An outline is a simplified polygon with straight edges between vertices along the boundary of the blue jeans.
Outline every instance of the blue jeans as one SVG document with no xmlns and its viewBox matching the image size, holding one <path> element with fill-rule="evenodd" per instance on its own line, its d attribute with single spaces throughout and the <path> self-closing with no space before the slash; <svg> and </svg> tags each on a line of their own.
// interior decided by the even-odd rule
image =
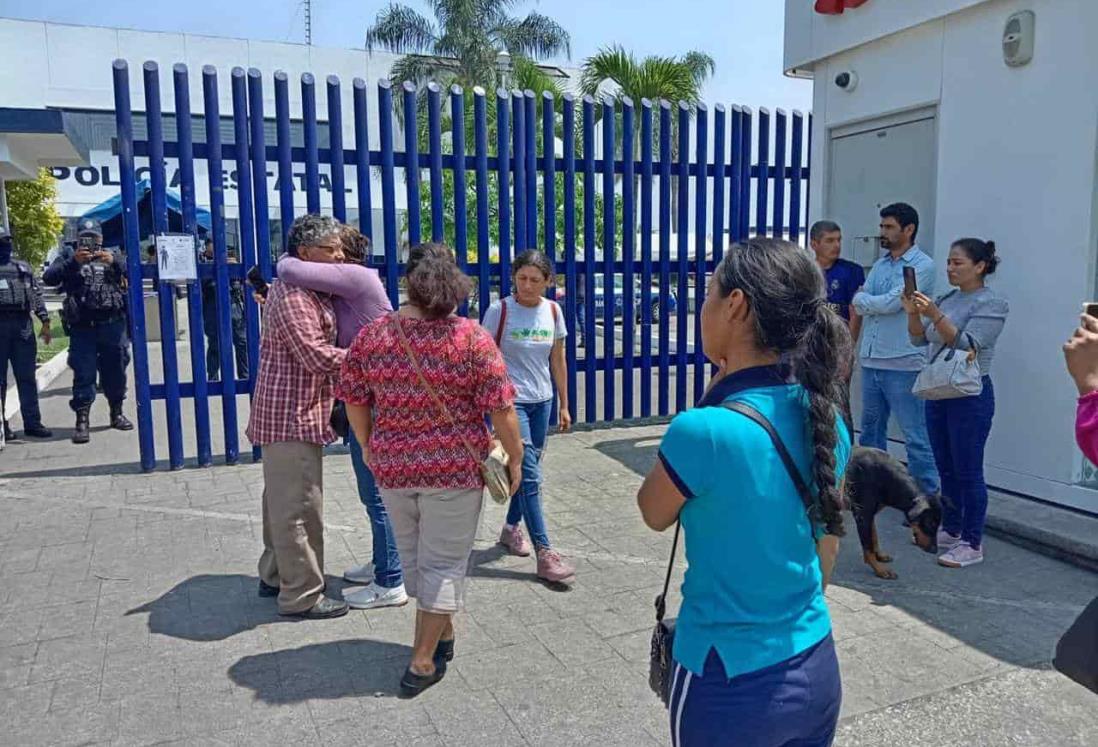
<svg viewBox="0 0 1098 747">
<path fill-rule="evenodd" d="M 546 548 L 550 546 L 545 525 L 540 493 L 541 474 L 540 459 L 546 443 L 553 400 L 534 403 L 515 403 L 521 434 L 524 444 L 523 477 L 520 489 L 511 499 L 506 520 L 507 525 L 515 526 L 523 519 L 535 548 Z"/>
<path fill-rule="evenodd" d="M 671 744 L 675 747 L 722 745 L 781 745 L 785 747 L 826 747 L 832 743 L 838 720 L 842 697 L 841 679 L 833 637 L 829 634 L 822 641 L 786 660 L 762 669 L 728 678 L 716 650 L 710 650 L 702 676 L 692 674 L 676 661 L 669 705 Z"/>
<path fill-rule="evenodd" d="M 984 451 L 991 427 L 995 408 L 994 391 L 989 377 L 983 377 L 983 392 L 977 396 L 926 402 L 926 422 L 942 482 L 943 504 L 943 528 L 952 535 L 960 535 L 962 540 L 977 548 L 981 546 L 988 503 L 988 493 L 984 475 Z"/>
<path fill-rule="evenodd" d="M 403 576 L 401 563 L 388 514 L 383 504 L 374 476 L 363 460 L 362 450 L 352 431 L 347 441 L 356 478 L 360 499 L 371 522 L 373 552 L 374 580 L 377 585 L 386 588 L 393 588 L 403 583 Z"/>
<path fill-rule="evenodd" d="M 886 450 L 889 416 L 894 413 L 905 437 L 909 470 L 923 494 L 935 494 L 939 492 L 939 478 L 927 431 L 925 403 L 911 393 L 917 373 L 913 371 L 896 371 L 863 367 L 862 384 L 862 397 L 863 401 L 861 445 Z"/>
</svg>

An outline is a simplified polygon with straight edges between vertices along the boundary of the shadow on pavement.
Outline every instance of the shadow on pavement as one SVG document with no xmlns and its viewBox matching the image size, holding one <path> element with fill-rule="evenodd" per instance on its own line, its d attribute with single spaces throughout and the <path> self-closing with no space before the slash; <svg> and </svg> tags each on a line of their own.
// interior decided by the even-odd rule
<svg viewBox="0 0 1098 747">
<path fill-rule="evenodd" d="M 303 622 L 297 619 L 279 615 L 275 598 L 258 598 L 258 577 L 241 574 L 201 574 L 184 580 L 156 599 L 126 612 L 125 616 L 148 613 L 147 627 L 151 633 L 193 641 L 206 642 L 223 640 L 266 624 Z M 326 582 L 326 593 L 336 598 L 341 598 L 343 581 L 329 575 Z"/>
<path fill-rule="evenodd" d="M 270 704 L 287 704 L 319 699 L 328 700 L 367 697 L 394 697 L 398 692 L 399 682 L 411 655 L 411 647 L 401 644 L 365 639 L 347 639 L 243 657 L 228 669 L 228 675 L 236 685 L 253 691 L 256 698 Z"/>
<path fill-rule="evenodd" d="M 887 509 L 878 514 L 876 522 L 883 549 L 894 556 L 893 567 L 901 577 L 896 580 L 878 580 L 863 562 L 851 515 L 846 516 L 847 533 L 828 594 L 839 642 L 846 640 L 855 649 L 866 633 L 909 638 L 912 655 L 911 674 L 933 666 L 920 658 L 948 657 L 953 649 L 965 645 L 1002 662 L 1028 668 L 1044 668 L 1050 660 L 1057 640 L 1094 593 L 1065 596 L 1065 574 L 1087 573 L 1010 544 L 991 541 L 987 562 L 961 571 L 939 567 L 934 558 L 914 548 L 900 512 Z M 657 458 L 658 440 L 650 436 L 593 443 L 594 449 L 643 477 Z M 914 634 L 919 623 L 933 627 L 937 632 Z M 868 609 L 880 612 L 868 618 L 860 613 Z M 867 646 L 867 655 L 872 657 L 872 646 Z"/>
</svg>

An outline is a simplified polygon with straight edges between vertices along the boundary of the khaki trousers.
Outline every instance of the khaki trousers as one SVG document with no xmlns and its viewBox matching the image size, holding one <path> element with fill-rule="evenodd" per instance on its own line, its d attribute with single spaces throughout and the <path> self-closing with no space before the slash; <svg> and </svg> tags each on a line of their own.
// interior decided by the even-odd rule
<svg viewBox="0 0 1098 747">
<path fill-rule="evenodd" d="M 321 598 L 325 585 L 323 570 L 323 541 L 322 447 L 316 444 L 301 442 L 281 442 L 263 445 L 263 465 L 264 485 L 262 512 L 264 550 L 258 564 L 259 577 L 264 583 L 280 589 L 278 600 L 279 611 L 287 614 L 303 612 L 311 608 Z"/>
<path fill-rule="evenodd" d="M 417 599 L 419 610 L 437 613 L 451 613 L 463 608 L 466 573 L 483 503 L 483 489 L 388 489 L 382 488 L 380 492 L 389 516 L 404 572 L 405 587 L 408 595 Z"/>
</svg>

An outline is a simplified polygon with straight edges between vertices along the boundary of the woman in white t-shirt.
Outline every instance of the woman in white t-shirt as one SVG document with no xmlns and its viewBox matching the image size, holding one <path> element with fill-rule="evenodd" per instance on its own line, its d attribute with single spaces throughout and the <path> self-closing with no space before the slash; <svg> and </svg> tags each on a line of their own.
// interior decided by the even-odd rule
<svg viewBox="0 0 1098 747">
<path fill-rule="evenodd" d="M 551 548 L 545 525 L 540 492 L 541 475 L 540 458 L 545 448 L 554 396 L 554 382 L 559 395 L 558 424 L 561 432 L 571 428 L 564 347 L 567 328 L 559 305 L 545 297 L 546 289 L 554 277 L 552 264 L 544 253 L 532 249 L 515 258 L 512 265 L 514 294 L 491 305 L 481 323 L 499 345 L 516 393 L 515 402 L 525 447 L 522 485 L 512 500 L 499 542 L 513 555 L 530 556 L 531 548 L 518 523 L 524 519 L 537 555 L 537 577 L 554 585 L 574 580 L 576 569 Z"/>
</svg>

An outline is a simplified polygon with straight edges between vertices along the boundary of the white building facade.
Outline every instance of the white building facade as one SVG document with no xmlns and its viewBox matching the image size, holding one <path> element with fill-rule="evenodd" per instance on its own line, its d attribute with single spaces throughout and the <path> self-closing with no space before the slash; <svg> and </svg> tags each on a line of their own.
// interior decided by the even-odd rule
<svg viewBox="0 0 1098 747">
<path fill-rule="evenodd" d="M 1095 471 L 1074 445 L 1074 388 L 1065 371 L 1060 348 L 1077 323 L 1082 302 L 1095 298 L 1098 197 L 1096 178 L 1098 131 L 1098 49 L 1092 34 L 1098 27 L 1098 3 L 1088 0 L 873 0 L 837 16 L 816 13 L 810 0 L 786 0 L 785 66 L 787 73 L 814 79 L 811 216 L 833 218 L 844 227 L 844 252 L 866 265 L 874 259 L 878 206 L 895 201 L 911 202 L 922 214 L 919 244 L 936 258 L 939 292 L 946 290 L 945 261 L 951 240 L 965 236 L 995 239 L 1002 262 L 991 283 L 1011 301 L 1012 312 L 997 348 L 993 372 L 998 406 L 986 458 L 988 482 L 994 487 L 1098 513 Z"/>
</svg>

